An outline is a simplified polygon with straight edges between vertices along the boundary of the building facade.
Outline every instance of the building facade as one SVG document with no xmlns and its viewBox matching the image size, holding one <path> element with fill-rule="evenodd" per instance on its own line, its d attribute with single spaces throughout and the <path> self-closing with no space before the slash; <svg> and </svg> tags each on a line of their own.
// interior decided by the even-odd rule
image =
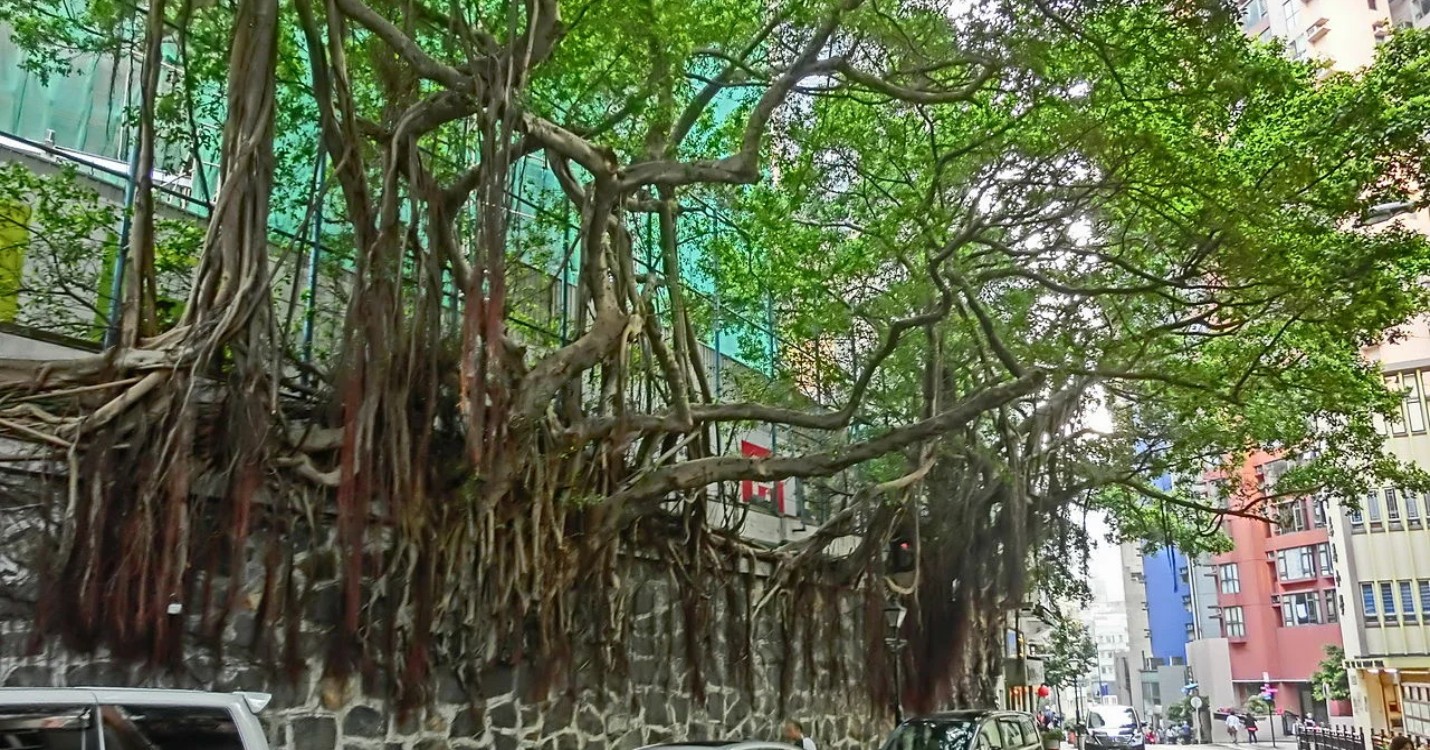
<svg viewBox="0 0 1430 750">
<path fill-rule="evenodd" d="M 1430 506 L 1430 500 L 1414 491 L 1395 487 L 1375 487 L 1353 508 L 1335 498 L 1332 504 L 1334 558 L 1345 615 L 1340 624 L 1346 652 L 1355 724 L 1368 731 L 1395 731 L 1430 739 Z M 1367 354 L 1380 365 L 1390 388 L 1404 391 L 1400 419 L 1376 421 L 1387 440 L 1390 452 L 1399 458 L 1430 469 L 1430 437 L 1424 397 L 1430 389 L 1430 327 L 1422 320 L 1404 330 L 1399 340 L 1368 350 Z"/>
<path fill-rule="evenodd" d="M 1430 532 L 1427 528 L 1427 499 L 1397 487 L 1378 487 L 1359 500 L 1359 509 L 1353 509 L 1341 498 L 1327 498 L 1328 541 L 1337 590 L 1332 606 L 1322 599 L 1320 616 L 1336 616 L 1346 654 L 1355 724 L 1368 731 L 1397 731 L 1430 739 Z M 1392 26 L 1430 28 L 1430 0 L 1398 0 L 1360 3 L 1325 0 L 1253 0 L 1243 5 L 1245 27 L 1254 37 L 1283 39 L 1292 54 L 1325 61 L 1336 70 L 1354 70 L 1368 64 Z M 1366 350 L 1369 358 L 1379 363 L 1391 389 L 1405 391 L 1401 419 L 1377 426 L 1388 438 L 1389 450 L 1398 457 L 1430 469 L 1430 438 L 1426 434 L 1425 401 L 1430 388 L 1430 329 L 1422 319 L 1404 330 L 1396 341 Z M 1424 213 L 1400 218 L 1407 225 L 1430 233 L 1430 222 Z M 1322 520 L 1313 514 L 1312 525 Z M 1313 556 L 1319 569 L 1319 552 Z"/>
<path fill-rule="evenodd" d="M 1340 645 L 1339 610 L 1329 541 L 1326 505 L 1316 498 L 1283 499 L 1267 510 L 1274 512 L 1275 524 L 1252 518 L 1229 516 L 1224 527 L 1233 540 L 1233 551 L 1213 557 L 1223 634 L 1227 641 L 1235 703 L 1239 707 L 1268 683 L 1275 691 L 1276 708 L 1302 715 L 1327 716 L 1324 704 L 1313 700 L 1311 679 L 1328 646 Z M 1257 498 L 1286 468 L 1285 460 L 1258 453 L 1232 476 L 1212 475 L 1212 481 L 1232 483 L 1241 488 L 1231 503 L 1258 502 Z"/>
</svg>

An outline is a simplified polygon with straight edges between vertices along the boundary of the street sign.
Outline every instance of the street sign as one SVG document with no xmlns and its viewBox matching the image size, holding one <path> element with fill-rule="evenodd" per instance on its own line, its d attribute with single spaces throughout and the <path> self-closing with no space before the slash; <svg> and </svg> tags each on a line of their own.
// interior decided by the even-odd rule
<svg viewBox="0 0 1430 750">
<path fill-rule="evenodd" d="M 1190 703 L 1191 707 L 1195 710 L 1199 710 L 1203 708 L 1204 704 L 1203 699 L 1199 696 L 1195 696 L 1191 698 Z"/>
</svg>

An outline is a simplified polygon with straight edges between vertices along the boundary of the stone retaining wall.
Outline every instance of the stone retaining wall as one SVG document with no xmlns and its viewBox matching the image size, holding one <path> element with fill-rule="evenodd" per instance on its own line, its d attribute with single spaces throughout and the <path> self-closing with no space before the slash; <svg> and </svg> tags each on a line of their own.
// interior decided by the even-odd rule
<svg viewBox="0 0 1430 750">
<path fill-rule="evenodd" d="M 435 699 L 429 709 L 403 718 L 388 710 L 381 698 L 365 696 L 355 680 L 339 685 L 320 680 L 320 658 L 294 682 L 272 676 L 233 646 L 220 664 L 197 656 L 183 675 L 158 674 L 112 662 L 102 654 L 91 656 L 68 653 L 51 643 L 38 654 L 27 653 L 33 642 L 28 608 L 12 601 L 0 608 L 0 684 L 7 686 L 125 685 L 268 691 L 275 699 L 263 716 L 274 750 L 436 750 L 446 747 L 559 750 L 629 750 L 650 743 L 689 739 L 776 739 L 784 717 L 799 718 L 823 750 L 875 747 L 891 718 L 871 705 L 862 609 L 850 594 L 830 605 L 830 596 L 809 598 L 797 607 L 814 609 L 787 633 L 774 613 L 790 603 L 774 603 L 752 625 L 751 669 L 746 673 L 726 635 L 738 632 L 721 597 L 713 597 L 702 667 L 705 689 L 703 701 L 691 696 L 684 650 L 684 621 L 671 578 L 656 560 L 640 562 L 637 589 L 627 600 L 633 616 L 624 647 L 625 667 L 607 674 L 602 687 L 587 653 L 593 633 L 577 639 L 577 676 L 569 685 L 540 700 L 535 697 L 533 669 L 523 665 L 487 669 L 477 690 L 460 683 L 451 671 L 439 671 L 431 686 Z M 317 655 L 324 624 L 315 620 L 303 626 Z M 229 629 L 234 644 L 253 619 L 239 615 Z M 758 588 L 762 579 L 746 577 L 745 584 Z"/>
</svg>

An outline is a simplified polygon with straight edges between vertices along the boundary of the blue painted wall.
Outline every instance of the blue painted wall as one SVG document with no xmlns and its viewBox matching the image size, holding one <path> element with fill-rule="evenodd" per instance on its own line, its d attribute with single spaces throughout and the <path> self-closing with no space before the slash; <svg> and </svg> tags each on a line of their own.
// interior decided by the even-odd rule
<svg viewBox="0 0 1430 750">
<path fill-rule="evenodd" d="M 1190 594 L 1188 585 L 1181 580 L 1179 570 L 1188 564 L 1187 558 L 1172 547 L 1164 547 L 1144 557 L 1145 585 L 1152 655 L 1163 660 L 1180 659 L 1185 663 L 1188 626 L 1192 623 L 1193 614 L 1184 605 L 1183 598 Z"/>
</svg>

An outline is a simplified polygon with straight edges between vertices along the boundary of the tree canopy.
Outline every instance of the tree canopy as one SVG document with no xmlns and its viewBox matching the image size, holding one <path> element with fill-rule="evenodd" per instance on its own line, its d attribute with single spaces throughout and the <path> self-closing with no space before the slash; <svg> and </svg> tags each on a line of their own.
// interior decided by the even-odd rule
<svg viewBox="0 0 1430 750">
<path fill-rule="evenodd" d="M 301 529 L 305 545 L 337 544 L 345 599 L 328 658 L 334 676 L 378 661 L 401 701 L 424 701 L 432 663 L 485 664 L 503 649 L 547 655 L 556 672 L 579 597 L 613 593 L 620 551 L 643 546 L 670 556 L 699 618 L 701 588 L 743 554 L 773 562 L 775 587 L 888 585 L 911 602 L 908 697 L 915 706 L 976 699 L 990 689 L 1002 614 L 1028 594 L 1030 559 L 1051 587 L 1085 544 L 1077 514 L 1105 509 L 1124 534 L 1197 548 L 1211 540 L 1219 513 L 1261 514 L 1257 499 L 1220 503 L 1153 486 L 1161 475 L 1195 475 L 1265 449 L 1298 460 L 1278 491 L 1358 494 L 1369 482 L 1419 483 L 1420 476 L 1384 456 L 1371 419 L 1396 405 L 1360 349 L 1425 309 L 1426 239 L 1396 226 L 1367 233 L 1354 225 L 1369 206 L 1410 196 L 1425 182 L 1429 38 L 1413 30 L 1394 34 L 1367 71 L 1335 73 L 1247 40 L 1227 3 L 1029 0 L 958 9 L 920 0 L 389 2 L 385 0 L 245 0 L 214 4 L 152 0 L 141 23 L 130 8 L 99 0 L 0 0 L 0 11 L 37 70 L 57 75 L 71 55 L 141 50 L 136 200 L 117 337 L 105 354 L 66 362 L 0 362 L 1 435 L 34 444 L 66 474 L 41 612 L 75 644 L 173 663 L 183 642 L 163 613 L 175 598 L 199 603 L 219 631 L 245 583 L 224 561 L 254 557 L 266 571 L 261 599 L 278 602 L 307 549 L 271 541 L 273 530 Z M 175 148 L 220 155 L 215 195 L 178 316 L 163 319 L 151 173 L 156 153 Z M 742 482 L 796 479 L 831 514 L 808 538 L 760 549 L 710 511 Z M 310 352 L 301 333 L 299 268 L 271 228 L 281 218 L 307 237 L 321 214 L 332 339 Z M 533 332 L 511 322 L 534 288 L 562 300 L 559 334 Z M 896 534 L 916 539 L 920 568 L 912 581 L 883 577 L 885 543 Z M 770 456 L 741 455 L 732 436 L 757 429 L 786 431 Z M 709 346 L 717 339 L 738 342 L 741 366 L 715 367 Z M 160 79 L 163 58 L 180 61 L 181 76 Z M 832 555 L 833 541 L 853 538 L 853 554 Z"/>
</svg>

